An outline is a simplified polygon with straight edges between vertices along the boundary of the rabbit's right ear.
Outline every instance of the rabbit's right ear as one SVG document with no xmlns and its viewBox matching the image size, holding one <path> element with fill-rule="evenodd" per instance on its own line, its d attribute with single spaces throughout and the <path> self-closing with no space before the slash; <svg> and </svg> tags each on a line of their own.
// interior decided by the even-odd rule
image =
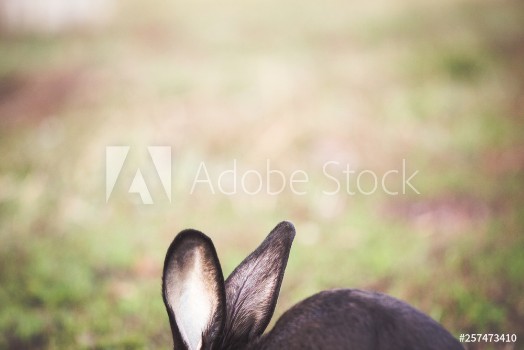
<svg viewBox="0 0 524 350">
<path fill-rule="evenodd" d="M 165 258 L 162 282 L 163 299 L 169 316 L 175 349 L 210 349 L 216 347 L 220 341 L 225 321 L 225 296 L 224 281 L 219 261 L 215 249 L 211 240 L 199 231 L 191 230 L 185 230 L 178 234 L 170 246 Z"/>
<path fill-rule="evenodd" d="M 275 227 L 257 249 L 248 256 L 231 274 L 226 281 L 226 292 L 227 312 L 223 344 L 232 349 L 240 348 L 262 334 L 269 322 L 273 314 L 295 232 L 294 226 L 288 222 L 282 222 Z"/>
</svg>

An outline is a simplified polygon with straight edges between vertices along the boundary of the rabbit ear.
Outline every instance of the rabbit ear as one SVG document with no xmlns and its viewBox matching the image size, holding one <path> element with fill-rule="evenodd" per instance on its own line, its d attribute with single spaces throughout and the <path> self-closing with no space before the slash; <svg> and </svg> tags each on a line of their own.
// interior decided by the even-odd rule
<svg viewBox="0 0 524 350">
<path fill-rule="evenodd" d="M 175 349 L 188 349 L 192 350 L 211 347 L 218 342 L 223 330 L 225 318 L 225 300 L 224 281 L 219 261 L 212 241 L 202 233 L 194 230 L 185 230 L 178 234 L 170 246 L 165 258 L 162 282 L 163 297 L 170 321 Z"/>
<path fill-rule="evenodd" d="M 261 335 L 267 326 L 273 314 L 295 232 L 294 226 L 288 222 L 282 222 L 275 227 L 257 249 L 248 256 L 232 273 L 226 281 L 226 318 L 224 343 L 234 347 L 240 346 Z"/>
</svg>

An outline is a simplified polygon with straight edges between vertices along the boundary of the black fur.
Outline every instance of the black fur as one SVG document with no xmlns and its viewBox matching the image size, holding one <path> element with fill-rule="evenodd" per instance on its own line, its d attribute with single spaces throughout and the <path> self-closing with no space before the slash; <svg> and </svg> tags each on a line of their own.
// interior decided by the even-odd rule
<svg viewBox="0 0 524 350">
<path fill-rule="evenodd" d="M 288 222 L 283 222 L 276 226 L 258 248 L 247 257 L 231 274 L 225 282 L 226 294 L 226 322 L 223 349 L 238 349 L 262 334 L 269 323 L 275 308 L 290 250 L 295 234 L 295 230 L 292 224 Z"/>
<path fill-rule="evenodd" d="M 233 350 L 252 349 L 256 350 L 291 349 L 403 350 L 458 350 L 464 348 L 451 334 L 431 318 L 406 303 L 384 294 L 348 289 L 342 289 L 321 292 L 300 302 L 284 313 L 269 333 L 262 335 L 273 314 L 295 232 L 294 226 L 286 221 L 276 226 L 258 248 L 253 252 L 236 268 L 225 282 L 213 243 L 206 235 L 194 230 L 183 230 L 175 239 L 168 250 L 164 266 L 163 285 L 163 297 L 169 316 L 175 349 L 187 349 L 178 330 L 174 314 L 166 295 L 166 278 L 169 268 L 178 268 L 182 273 L 192 249 L 204 249 L 206 270 L 217 284 L 218 308 L 202 337 L 202 350 Z M 175 258 L 176 264 L 169 264 Z"/>
<path fill-rule="evenodd" d="M 312 296 L 297 304 L 282 315 L 271 331 L 260 339 L 252 348 L 257 349 L 331 349 L 372 350 L 456 350 L 463 349 L 460 343 L 441 326 L 429 317 L 406 303 L 384 294 L 350 289 L 341 289 L 321 292 Z"/>
<path fill-rule="evenodd" d="M 218 301 L 218 309 L 214 316 L 212 321 L 202 336 L 203 349 L 218 349 L 222 340 L 225 318 L 225 300 L 224 279 L 219 260 L 215 249 L 211 239 L 202 233 L 196 230 L 188 229 L 179 233 L 170 245 L 165 258 L 162 280 L 162 289 L 163 299 L 169 318 L 174 345 L 174 349 L 186 349 L 187 347 L 182 338 L 176 321 L 174 313 L 169 303 L 167 295 L 168 287 L 166 283 L 166 279 L 171 260 L 176 260 L 179 266 L 183 266 L 188 263 L 187 258 L 192 250 L 199 248 L 203 250 L 207 259 L 206 268 L 219 287 L 216 292 Z"/>
</svg>

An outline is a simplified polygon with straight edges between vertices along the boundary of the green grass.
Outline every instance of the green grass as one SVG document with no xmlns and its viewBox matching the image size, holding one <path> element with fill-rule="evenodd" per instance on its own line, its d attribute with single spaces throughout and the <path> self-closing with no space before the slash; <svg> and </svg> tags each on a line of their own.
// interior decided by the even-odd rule
<svg viewBox="0 0 524 350">
<path fill-rule="evenodd" d="M 402 298 L 428 313 L 455 333 L 515 333 L 524 338 L 523 274 L 524 222 L 522 118 L 523 7 L 516 1 L 460 1 L 435 4 L 406 1 L 391 4 L 285 1 L 220 2 L 203 0 L 194 3 L 126 2 L 110 26 L 98 31 L 47 36 L 31 35 L 0 38 L 0 348 L 63 349 L 117 349 L 170 348 L 171 341 L 167 316 L 161 300 L 160 281 L 164 253 L 177 231 L 191 226 L 213 237 L 226 276 L 265 236 L 279 220 L 293 220 L 297 232 L 275 317 L 304 297 L 326 288 L 349 287 L 378 290 Z M 213 194 L 204 186 L 189 194 L 200 161 L 206 163 L 215 187 L 220 172 L 231 168 L 235 158 L 241 174 L 251 168 L 266 173 L 266 159 L 288 176 L 299 168 L 311 176 L 302 197 L 287 190 L 278 196 Z M 334 185 L 321 173 L 324 162 L 338 161 L 341 168 L 332 168 L 342 182 L 345 164 L 358 171 L 369 169 L 379 174 L 401 167 L 404 158 L 409 172 L 419 171 L 412 184 L 422 193 L 324 196 Z M 149 177 L 155 204 L 147 207 L 126 193 L 136 167 L 146 159 L 140 150 L 149 145 L 171 145 L 173 152 L 173 201 L 169 204 L 154 176 Z M 134 146 L 110 200 L 105 202 L 105 146 L 122 144 Z M 391 177 L 390 189 L 401 190 L 400 184 Z M 476 349 L 498 349 L 481 343 Z"/>
</svg>

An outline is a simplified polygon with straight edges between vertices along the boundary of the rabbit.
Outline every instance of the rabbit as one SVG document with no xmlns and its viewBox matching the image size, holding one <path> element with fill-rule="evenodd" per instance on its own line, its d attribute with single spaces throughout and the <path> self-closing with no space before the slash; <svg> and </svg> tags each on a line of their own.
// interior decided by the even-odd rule
<svg viewBox="0 0 524 350">
<path fill-rule="evenodd" d="M 242 261 L 225 281 L 217 254 L 210 238 L 198 231 L 190 229 L 180 232 L 171 243 L 166 255 L 162 279 L 162 292 L 171 327 L 174 349 L 203 350 L 256 349 L 334 349 L 367 350 L 455 350 L 464 349 L 453 336 L 433 319 L 404 302 L 384 294 L 356 289 L 337 289 L 320 292 L 300 302 L 284 313 L 276 323 L 271 331 L 263 335 L 274 311 L 295 232 L 294 225 L 284 221 L 277 225 L 255 251 Z"/>
</svg>

